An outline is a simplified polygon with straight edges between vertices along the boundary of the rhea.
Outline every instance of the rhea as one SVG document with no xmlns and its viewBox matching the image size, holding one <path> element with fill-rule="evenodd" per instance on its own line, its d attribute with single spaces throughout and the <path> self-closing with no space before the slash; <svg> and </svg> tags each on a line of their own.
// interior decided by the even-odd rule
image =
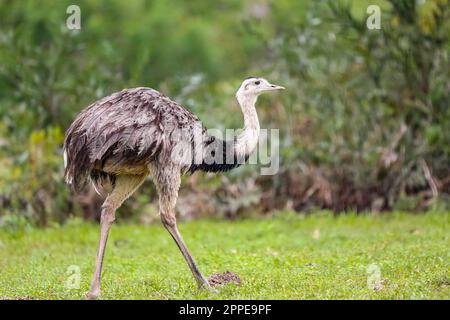
<svg viewBox="0 0 450 320">
<path fill-rule="evenodd" d="M 263 78 L 251 77 L 244 80 L 237 91 L 236 96 L 244 116 L 244 129 L 232 139 L 225 141 L 210 135 L 197 116 L 154 89 L 142 87 L 122 90 L 95 102 L 90 105 L 79 114 L 66 132 L 64 144 L 65 181 L 78 193 L 91 182 L 96 190 L 110 190 L 101 208 L 100 225 L 100 237 L 94 274 L 90 289 L 85 296 L 89 299 L 95 299 L 99 296 L 103 261 L 109 230 L 115 219 L 115 213 L 122 203 L 138 189 L 147 177 L 151 178 L 155 185 L 159 196 L 159 212 L 162 223 L 178 246 L 200 288 L 210 288 L 209 283 L 200 271 L 185 244 L 176 224 L 175 208 L 182 175 L 197 171 L 218 172 L 231 170 L 245 162 L 257 146 L 260 127 L 255 105 L 259 95 L 264 92 L 279 90 L 285 88 L 270 83 Z"/>
</svg>

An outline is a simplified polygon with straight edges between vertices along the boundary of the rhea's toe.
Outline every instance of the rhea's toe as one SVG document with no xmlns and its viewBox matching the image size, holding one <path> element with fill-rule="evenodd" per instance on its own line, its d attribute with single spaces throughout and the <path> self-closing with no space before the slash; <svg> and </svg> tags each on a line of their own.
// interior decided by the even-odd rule
<svg viewBox="0 0 450 320">
<path fill-rule="evenodd" d="M 210 288 L 211 288 L 211 287 L 207 281 L 206 280 L 203 282 L 199 282 L 198 284 L 198 288 L 201 290 L 206 290 Z"/>
<path fill-rule="evenodd" d="M 96 290 L 92 291 L 89 291 L 85 293 L 85 299 L 88 300 L 94 300 L 98 299 L 98 298 L 100 295 L 100 290 Z"/>
<path fill-rule="evenodd" d="M 207 291 L 211 293 L 219 293 L 219 289 L 218 291 L 217 289 L 212 287 L 208 282 L 203 283 L 199 284 L 199 290 L 202 290 Z"/>
</svg>

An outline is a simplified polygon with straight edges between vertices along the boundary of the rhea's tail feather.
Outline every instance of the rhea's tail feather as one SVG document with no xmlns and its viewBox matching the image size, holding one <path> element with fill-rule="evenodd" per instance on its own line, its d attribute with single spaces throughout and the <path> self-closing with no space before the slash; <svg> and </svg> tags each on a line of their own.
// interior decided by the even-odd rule
<svg viewBox="0 0 450 320">
<path fill-rule="evenodd" d="M 78 157 L 75 159 L 72 158 L 69 152 L 65 149 L 64 151 L 65 169 L 64 175 L 65 181 L 74 191 L 79 192 L 86 186 L 87 182 L 87 178 L 89 174 L 89 169 L 84 167 L 79 160 L 82 160 Z"/>
<path fill-rule="evenodd" d="M 66 150 L 64 150 L 64 160 L 65 170 L 64 177 L 67 184 L 76 192 L 81 192 L 91 182 L 95 190 L 99 195 L 103 195 L 103 191 L 105 187 L 110 186 L 114 188 L 116 179 L 116 175 L 92 168 L 93 167 L 85 164 L 87 159 L 82 156 L 75 157 L 75 159 L 70 159 Z"/>
<path fill-rule="evenodd" d="M 86 147 L 83 143 L 78 143 L 74 144 L 70 143 L 66 140 L 66 142 L 64 145 L 64 162 L 65 168 L 64 177 L 67 184 L 76 192 L 81 192 L 85 188 L 89 181 L 89 177 L 91 172 L 93 168 L 93 164 L 89 157 L 88 151 Z"/>
</svg>

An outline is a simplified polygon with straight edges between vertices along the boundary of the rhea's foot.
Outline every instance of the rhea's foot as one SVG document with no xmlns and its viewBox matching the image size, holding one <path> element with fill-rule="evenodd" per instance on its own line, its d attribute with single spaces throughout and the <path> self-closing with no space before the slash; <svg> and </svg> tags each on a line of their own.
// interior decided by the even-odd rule
<svg viewBox="0 0 450 320">
<path fill-rule="evenodd" d="M 100 289 L 96 289 L 98 290 L 91 290 L 87 292 L 86 291 L 85 298 L 87 300 L 94 300 L 98 299 L 98 296 L 99 298 L 101 292 Z"/>
<path fill-rule="evenodd" d="M 205 278 L 204 281 L 198 283 L 198 286 L 199 290 L 204 290 L 213 293 L 219 293 L 219 291 L 211 286 L 207 280 Z"/>
</svg>

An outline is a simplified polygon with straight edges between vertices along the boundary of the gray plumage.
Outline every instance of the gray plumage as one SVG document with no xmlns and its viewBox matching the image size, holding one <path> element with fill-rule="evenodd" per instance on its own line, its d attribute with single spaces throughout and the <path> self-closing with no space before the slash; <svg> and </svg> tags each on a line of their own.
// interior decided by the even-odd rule
<svg viewBox="0 0 450 320">
<path fill-rule="evenodd" d="M 146 178 L 150 177 L 155 184 L 159 194 L 159 203 L 161 220 L 177 244 L 200 287 L 209 287 L 208 282 L 199 271 L 184 242 L 176 226 L 175 207 L 182 174 L 201 170 L 209 172 L 227 171 L 244 163 L 257 146 L 260 127 L 255 107 L 257 96 L 262 92 L 283 89 L 279 86 L 272 85 L 264 79 L 252 77 L 243 81 L 236 95 L 244 115 L 244 130 L 232 139 L 224 141 L 209 134 L 197 116 L 154 89 L 144 87 L 122 90 L 93 103 L 80 113 L 66 132 L 64 144 L 65 179 L 76 191 L 80 191 L 91 181 L 98 191 L 106 182 L 112 185 L 112 190 L 108 195 L 102 207 L 100 241 L 93 280 L 87 298 L 97 298 L 100 293 L 100 283 L 103 258 L 109 230 L 115 219 L 115 212 L 128 197 L 136 191 Z"/>
<path fill-rule="evenodd" d="M 180 167 L 182 171 L 192 173 L 198 170 L 213 172 L 231 170 L 244 162 L 233 157 L 237 160 L 229 164 L 223 160 L 219 162 L 212 160 L 194 163 L 194 152 L 200 149 L 194 147 L 194 131 L 199 133 L 204 152 L 203 157 L 210 155 L 216 158 L 216 152 L 222 154 L 224 160 L 229 152 L 233 152 L 235 140 L 225 142 L 213 136 L 209 136 L 198 117 L 191 112 L 157 91 L 150 88 L 141 87 L 132 89 L 125 89 L 93 103 L 80 113 L 67 131 L 64 145 L 66 165 L 65 172 L 66 181 L 77 191 L 81 191 L 86 185 L 90 179 L 98 188 L 99 181 L 105 178 L 113 182 L 118 174 L 140 174 L 145 172 L 149 163 L 171 161 L 170 156 L 174 147 L 182 143 L 189 147 L 192 157 Z"/>
</svg>

